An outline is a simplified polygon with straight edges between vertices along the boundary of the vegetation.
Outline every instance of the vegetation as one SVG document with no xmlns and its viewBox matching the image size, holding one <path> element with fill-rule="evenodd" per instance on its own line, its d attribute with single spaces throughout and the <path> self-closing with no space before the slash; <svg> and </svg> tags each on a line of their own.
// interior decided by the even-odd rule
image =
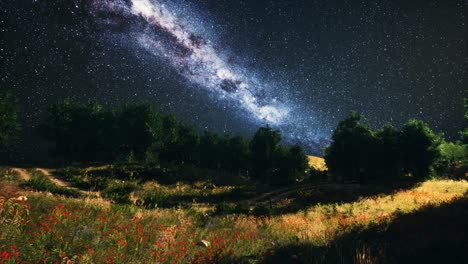
<svg viewBox="0 0 468 264">
<path fill-rule="evenodd" d="M 369 236 L 371 232 L 382 232 L 393 225 L 394 221 L 403 217 L 409 217 L 417 211 L 428 207 L 435 208 L 463 200 L 468 190 L 468 183 L 464 181 L 431 180 L 410 189 L 393 191 L 386 194 L 374 195 L 347 202 L 310 204 L 299 211 L 275 215 L 268 203 L 257 203 L 251 211 L 245 203 L 229 204 L 222 202 L 208 209 L 194 206 L 150 209 L 134 205 L 114 205 L 96 198 L 66 198 L 59 196 L 49 196 L 44 193 L 18 190 L 14 181 L 1 182 L 0 227 L 4 232 L 0 233 L 0 261 L 7 263 L 12 262 L 39 261 L 65 263 L 69 261 L 76 263 L 100 263 L 104 262 L 121 263 L 248 263 L 252 262 L 281 263 L 295 262 L 306 263 L 329 262 L 320 255 L 324 254 L 332 260 L 341 258 L 352 259 L 361 258 L 361 263 L 379 262 L 393 258 L 396 251 L 388 246 L 369 244 L 373 240 L 360 240 L 359 244 L 349 244 L 354 239 Z M 335 196 L 340 197 L 349 190 L 345 187 L 330 186 Z M 166 201 L 177 192 L 167 193 L 151 201 Z M 466 207 L 459 207 L 455 213 L 466 214 Z M 429 235 L 408 230 L 419 237 Z M 155 187 L 145 183 L 144 188 L 150 190 Z M 317 199 L 326 199 L 329 194 L 322 194 Z M 419 226 L 427 226 L 428 221 L 420 221 Z M 356 194 L 362 194 L 361 190 L 355 189 Z M 187 194 L 193 190 L 186 189 Z M 386 243 L 392 242 L 391 237 Z"/>
<path fill-rule="evenodd" d="M 159 113 L 150 105 L 125 105 L 108 109 L 96 103 L 79 104 L 66 100 L 49 106 L 49 115 L 40 128 L 41 134 L 53 143 L 52 153 L 64 166 L 54 169 L 0 168 L 0 263 L 271 263 L 394 263 L 426 261 L 453 262 L 462 259 L 467 238 L 465 233 L 457 232 L 466 226 L 468 183 L 466 179 L 468 148 L 465 141 L 449 142 L 433 132 L 423 121 L 411 120 L 399 129 L 388 124 L 373 131 L 360 115 L 354 113 L 339 123 L 333 134 L 331 145 L 324 150 L 325 158 L 307 157 L 301 147 L 283 145 L 281 132 L 268 126 L 260 127 L 250 140 L 240 136 L 219 135 L 205 130 L 201 135 L 191 126 L 178 122 L 173 116 Z M 440 247 L 449 255 L 424 253 Z M 441 227 L 445 234 L 432 231 Z M 432 241 L 430 247 L 421 241 Z M 408 249 L 408 243 L 416 246 Z"/>
<path fill-rule="evenodd" d="M 0 90 L 0 149 L 4 147 L 15 139 L 20 129 L 18 117 L 19 106 L 18 99 L 11 91 L 7 90 Z"/>
<path fill-rule="evenodd" d="M 26 181 L 21 184 L 21 187 L 30 190 L 48 192 L 52 194 L 68 196 L 69 197 L 79 197 L 80 193 L 77 190 L 58 186 L 51 181 L 48 177 L 38 172 L 34 171 L 31 179 Z"/>
<path fill-rule="evenodd" d="M 364 181 L 369 179 L 388 180 L 394 180 L 405 175 L 412 175 L 416 179 L 426 179 L 430 174 L 430 169 L 441 156 L 440 147 L 442 140 L 441 136 L 437 135 L 423 122 L 419 120 L 411 120 L 400 129 L 395 128 L 389 124 L 376 131 L 372 131 L 367 124 L 362 122 L 362 116 L 353 112 L 348 118 L 340 122 L 333 134 L 330 146 L 325 149 L 325 158 L 329 172 L 339 178 Z"/>
<path fill-rule="evenodd" d="M 269 127 L 261 127 L 250 142 L 244 138 L 239 136 L 232 137 L 219 135 L 211 132 L 205 132 L 201 137 L 191 126 L 177 122 L 173 116 L 159 113 L 150 105 L 126 105 L 112 109 L 105 109 L 97 103 L 79 104 L 66 100 L 50 105 L 49 110 L 49 116 L 40 129 L 43 136 L 55 144 L 54 152 L 56 156 L 65 158 L 69 161 L 94 161 L 109 162 L 119 160 L 125 163 L 143 163 L 148 166 L 157 166 L 171 164 L 192 164 L 199 167 L 232 172 L 241 175 L 251 175 L 256 179 L 278 184 L 294 182 L 298 178 L 303 178 L 308 167 L 307 162 L 307 157 L 300 146 L 280 146 L 281 136 L 280 132 Z"/>
</svg>

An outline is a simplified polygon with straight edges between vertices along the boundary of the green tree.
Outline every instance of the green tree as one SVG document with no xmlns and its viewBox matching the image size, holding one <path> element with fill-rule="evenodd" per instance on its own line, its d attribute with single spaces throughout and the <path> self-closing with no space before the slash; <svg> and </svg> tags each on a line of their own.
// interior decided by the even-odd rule
<svg viewBox="0 0 468 264">
<path fill-rule="evenodd" d="M 390 180 L 395 178 L 400 175 L 401 165 L 401 131 L 395 128 L 390 124 L 386 124 L 375 132 L 376 146 L 376 150 L 375 155 L 372 159 L 374 164 L 372 171 L 376 174 L 382 177 L 386 180 Z"/>
<path fill-rule="evenodd" d="M 243 171 L 247 171 L 250 165 L 249 161 L 250 155 L 249 143 L 246 139 L 241 136 L 235 136 L 228 139 L 226 143 L 227 145 L 225 153 L 226 161 L 226 169 L 237 172 L 239 175 Z"/>
<path fill-rule="evenodd" d="M 460 132 L 460 137 L 461 141 L 463 144 L 468 145 L 468 128 L 466 124 L 468 121 L 468 98 L 464 98 L 464 104 L 465 112 L 464 116 L 465 122 L 465 126 L 463 130 L 461 131 Z"/>
<path fill-rule="evenodd" d="M 271 175 L 274 165 L 275 160 L 274 155 L 279 143 L 282 139 L 281 134 L 278 130 L 274 130 L 267 125 L 266 127 L 262 127 L 258 129 L 250 143 L 251 156 L 252 162 L 253 176 L 259 179 L 268 179 Z"/>
<path fill-rule="evenodd" d="M 209 131 L 205 131 L 203 135 L 201 136 L 200 141 L 199 150 L 200 158 L 199 162 L 202 167 L 207 168 L 217 169 L 221 167 L 221 146 L 220 146 L 222 139 L 218 134 Z"/>
<path fill-rule="evenodd" d="M 412 173 L 415 178 L 422 179 L 429 175 L 430 168 L 440 155 L 440 151 L 439 146 L 442 142 L 442 138 L 434 133 L 428 126 L 427 124 L 419 120 L 414 119 L 406 123 L 402 129 L 401 140 L 402 147 L 401 150 L 401 154 L 403 162 L 403 166 L 406 171 Z"/>
<path fill-rule="evenodd" d="M 0 90 L 0 148 L 4 147 L 11 143 L 17 136 L 20 130 L 18 118 L 19 106 L 18 98 L 10 91 L 6 90 Z"/>
<path fill-rule="evenodd" d="M 373 134 L 368 125 L 362 122 L 362 116 L 353 112 L 352 112 L 349 117 L 340 122 L 334 131 L 332 137 L 332 141 L 329 147 L 324 150 L 324 158 L 330 173 L 338 178 L 345 178 L 359 180 L 366 178 L 369 174 L 372 167 L 372 161 L 375 154 L 375 140 Z"/>
</svg>

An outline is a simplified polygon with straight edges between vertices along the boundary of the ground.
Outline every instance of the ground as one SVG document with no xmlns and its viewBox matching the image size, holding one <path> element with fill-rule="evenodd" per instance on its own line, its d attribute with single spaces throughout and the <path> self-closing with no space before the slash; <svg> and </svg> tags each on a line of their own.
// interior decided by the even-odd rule
<svg viewBox="0 0 468 264">
<path fill-rule="evenodd" d="M 468 218 L 468 181 L 430 180 L 421 183 L 409 182 L 387 186 L 331 183 L 325 182 L 303 182 L 294 186 L 279 188 L 250 182 L 242 178 L 229 181 L 222 179 L 201 179 L 188 181 L 179 176 L 192 168 L 175 171 L 172 179 L 160 174 L 158 170 L 147 171 L 137 166 L 102 166 L 98 167 L 72 167 L 56 169 L 36 168 L 1 168 L 0 227 L 0 263 L 31 262 L 37 261 L 49 263 L 158 263 L 400 263 L 420 262 L 431 263 L 461 263 L 468 248 L 466 225 Z"/>
</svg>

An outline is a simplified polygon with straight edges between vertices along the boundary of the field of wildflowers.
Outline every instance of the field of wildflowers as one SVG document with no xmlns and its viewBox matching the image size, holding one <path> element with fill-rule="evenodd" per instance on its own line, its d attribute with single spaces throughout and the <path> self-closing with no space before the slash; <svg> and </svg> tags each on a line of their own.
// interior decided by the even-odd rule
<svg viewBox="0 0 468 264">
<path fill-rule="evenodd" d="M 460 181 L 433 180 L 425 182 L 415 188 L 362 198 L 351 202 L 323 204 L 312 204 L 308 207 L 293 213 L 258 216 L 247 214 L 214 214 L 213 210 L 190 207 L 181 207 L 148 209 L 142 206 L 113 204 L 102 199 L 83 197 L 65 197 L 48 193 L 21 189 L 19 183 L 8 176 L 0 182 L 0 263 L 242 263 L 271 262 L 271 256 L 277 248 L 294 243 L 298 244 L 305 243 L 319 247 L 328 245 L 336 239 L 349 233 L 367 229 L 372 226 L 385 226 L 391 223 L 397 216 L 412 213 L 428 206 L 440 206 L 466 197 L 468 182 Z M 301 262 L 301 252 L 292 251 L 289 256 L 296 262 Z M 372 255 L 365 257 L 356 263 L 371 263 Z M 178 189 L 189 188 L 185 186 Z M 156 188 L 154 183 L 151 188 Z"/>
</svg>

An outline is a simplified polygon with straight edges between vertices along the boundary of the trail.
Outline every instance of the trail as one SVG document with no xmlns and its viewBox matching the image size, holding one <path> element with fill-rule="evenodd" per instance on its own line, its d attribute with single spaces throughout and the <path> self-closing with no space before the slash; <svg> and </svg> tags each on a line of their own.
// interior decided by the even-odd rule
<svg viewBox="0 0 468 264">
<path fill-rule="evenodd" d="M 31 179 L 31 175 L 26 169 L 18 168 L 11 168 L 11 171 L 15 172 L 19 180 L 26 181 Z"/>
<path fill-rule="evenodd" d="M 58 186 L 63 187 L 70 187 L 70 184 L 67 182 L 60 179 L 59 179 L 52 174 L 49 169 L 41 168 L 36 168 L 36 172 L 37 171 L 41 173 L 51 180 L 52 182 Z"/>
<path fill-rule="evenodd" d="M 36 170 L 44 175 L 55 184 L 58 186 L 66 188 L 74 189 L 86 196 L 100 197 L 100 192 L 85 190 L 71 186 L 72 185 L 68 182 L 63 180 L 56 177 L 50 169 L 42 168 L 36 168 Z"/>
</svg>

